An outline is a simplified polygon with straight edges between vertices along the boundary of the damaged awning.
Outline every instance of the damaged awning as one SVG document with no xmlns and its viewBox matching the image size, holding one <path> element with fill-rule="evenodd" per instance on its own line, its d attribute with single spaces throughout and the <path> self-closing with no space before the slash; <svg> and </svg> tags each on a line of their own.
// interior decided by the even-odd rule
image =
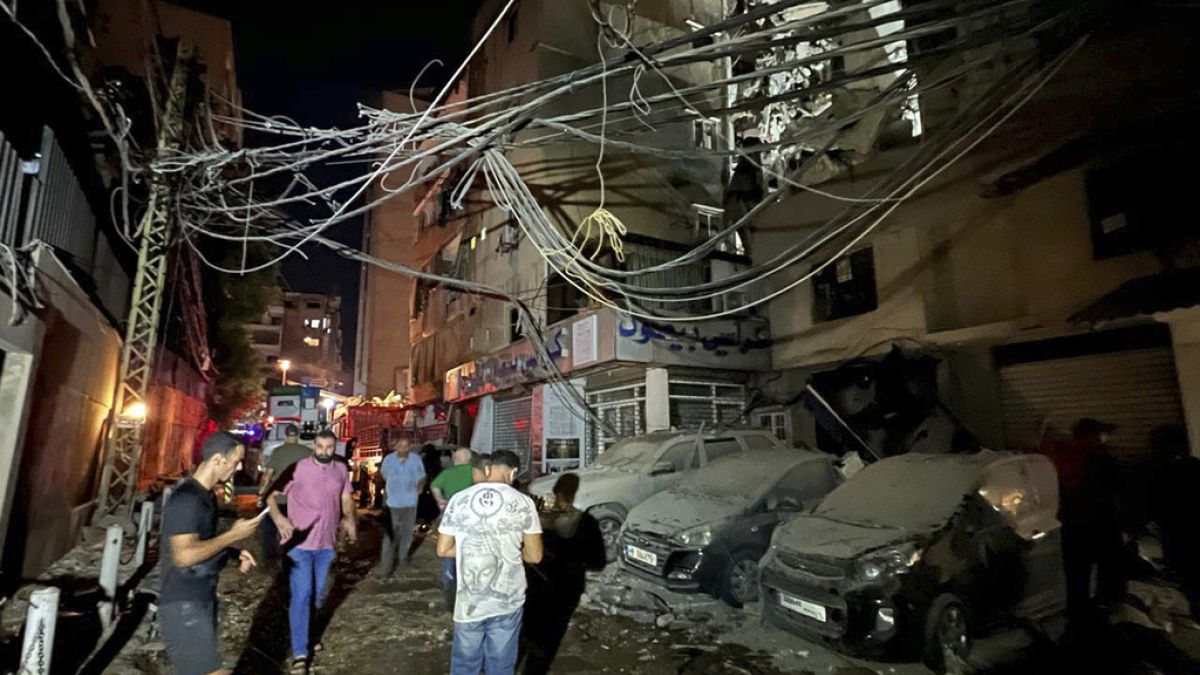
<svg viewBox="0 0 1200 675">
<path fill-rule="evenodd" d="M 1188 268 L 1138 278 L 1127 282 L 1071 316 L 1069 322 L 1094 325 L 1138 317 L 1148 317 L 1160 313 L 1189 308 L 1200 305 L 1200 268 Z"/>
</svg>

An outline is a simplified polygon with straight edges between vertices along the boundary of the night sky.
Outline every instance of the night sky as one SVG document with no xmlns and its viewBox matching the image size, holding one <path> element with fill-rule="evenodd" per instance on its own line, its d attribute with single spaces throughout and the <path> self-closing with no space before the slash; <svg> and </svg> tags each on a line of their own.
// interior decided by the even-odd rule
<svg viewBox="0 0 1200 675">
<path fill-rule="evenodd" d="M 341 0 L 329 3 L 300 3 L 275 0 L 245 0 L 239 3 L 189 3 L 234 20 L 238 77 L 246 107 L 260 113 L 288 115 L 302 125 L 346 127 L 359 124 L 356 101 L 374 104 L 383 89 L 404 89 L 430 59 L 439 58 L 447 65 L 430 69 L 420 84 L 441 86 L 465 54 L 471 16 L 479 0 L 438 0 L 432 3 L 409 0 Z M 294 257 L 283 264 L 283 276 L 294 291 L 341 293 L 343 300 L 343 358 L 348 369 L 353 366 L 359 289 L 359 266 L 315 245 L 307 250 L 309 260 Z M 339 224 L 328 233 L 336 240 L 361 245 L 361 220 Z M 314 176 L 320 181 L 346 175 L 332 168 L 328 174 Z M 398 317 L 398 326 L 406 330 L 406 317 Z"/>
</svg>

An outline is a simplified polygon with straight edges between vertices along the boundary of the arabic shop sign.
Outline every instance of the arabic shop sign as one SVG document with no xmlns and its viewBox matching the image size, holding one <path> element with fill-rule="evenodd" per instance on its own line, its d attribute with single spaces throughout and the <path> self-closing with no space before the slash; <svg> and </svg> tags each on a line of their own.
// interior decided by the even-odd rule
<svg viewBox="0 0 1200 675">
<path fill-rule="evenodd" d="M 548 374 L 539 361 L 530 342 L 523 340 L 503 351 L 459 366 L 447 372 L 445 376 L 444 401 L 455 401 L 496 392 L 521 384 L 544 380 Z M 570 331 L 565 327 L 554 328 L 546 340 L 547 350 L 561 371 L 567 372 L 572 369 L 566 350 L 570 337 Z"/>
<path fill-rule="evenodd" d="M 769 370 L 771 340 L 765 324 L 746 321 L 729 320 L 675 325 L 665 323 L 644 321 L 628 316 L 622 316 L 617 326 L 617 341 L 616 356 L 619 360 L 666 365 L 673 365 L 745 370 Z"/>
</svg>

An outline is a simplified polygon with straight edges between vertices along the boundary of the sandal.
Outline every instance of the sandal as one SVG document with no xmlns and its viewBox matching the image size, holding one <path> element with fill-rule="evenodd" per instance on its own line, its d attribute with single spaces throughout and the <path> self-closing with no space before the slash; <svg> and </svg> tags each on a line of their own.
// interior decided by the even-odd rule
<svg viewBox="0 0 1200 675">
<path fill-rule="evenodd" d="M 324 647 L 322 642 L 318 641 L 313 646 L 312 651 L 315 653 L 319 653 L 323 651 Z"/>
<path fill-rule="evenodd" d="M 291 662 L 289 672 L 298 675 L 304 675 L 307 671 L 307 659 L 304 657 L 294 657 Z"/>
</svg>

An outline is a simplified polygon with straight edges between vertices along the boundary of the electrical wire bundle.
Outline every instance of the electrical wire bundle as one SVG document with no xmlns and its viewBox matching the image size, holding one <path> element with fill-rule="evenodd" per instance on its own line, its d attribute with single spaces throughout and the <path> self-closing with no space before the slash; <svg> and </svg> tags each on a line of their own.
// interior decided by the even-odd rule
<svg viewBox="0 0 1200 675">
<path fill-rule="evenodd" d="M 890 0 L 833 0 L 821 6 L 811 0 L 750 0 L 728 17 L 709 26 L 638 44 L 636 6 L 609 7 L 587 0 L 597 27 L 596 63 L 560 75 L 448 103 L 447 95 L 517 1 L 508 0 L 468 55 L 424 111 L 400 112 L 359 106 L 361 125 L 347 129 L 306 128 L 289 119 L 258 114 L 227 101 L 213 101 L 185 147 L 136 162 L 119 117 L 92 94 L 130 176 L 166 175 L 172 183 L 171 209 L 183 240 L 212 268 L 236 274 L 264 269 L 314 243 L 356 260 L 468 293 L 513 302 L 541 367 L 552 381 L 562 380 L 526 300 L 491 286 L 422 271 L 345 246 L 328 237 L 329 230 L 396 197 L 460 175 L 457 184 L 444 185 L 457 209 L 472 199 L 506 212 L 557 275 L 593 302 L 647 321 L 692 322 L 718 318 L 770 301 L 812 278 L 878 228 L 891 213 L 1010 119 L 1082 45 L 1101 2 L 1037 2 L 1029 0 L 931 0 L 911 4 Z M 633 270 L 621 260 L 627 227 L 615 205 L 606 202 L 605 151 L 656 163 L 748 163 L 780 186 L 681 255 Z M 912 157 L 866 195 L 842 196 L 815 187 L 832 176 L 830 157 L 841 148 L 873 144 L 884 124 L 910 114 L 914 99 L 984 80 L 979 93 L 950 120 L 923 137 Z M 767 209 L 799 189 L 846 205 L 840 214 L 783 250 L 723 279 L 678 286 L 650 285 L 645 281 L 702 261 Z M 548 152 L 596 145 L 595 179 L 600 197 L 594 209 L 577 223 L 551 217 L 511 158 L 517 153 Z M 724 133 L 711 148 L 667 142 L 663 138 L 698 119 L 761 129 L 757 144 L 740 146 Z M 228 268 L 204 257 L 203 239 L 273 247 L 271 257 Z M 235 126 L 274 142 L 232 149 L 221 141 L 216 126 Z M 735 292 L 755 299 L 702 314 L 686 308 Z M 314 168 L 331 165 L 362 166 L 350 179 L 319 183 Z M 133 235 L 129 190 L 125 189 L 119 219 Z M 302 221 L 289 214 L 296 205 L 323 215 Z M 691 78 L 700 68 L 716 76 Z M 611 250 L 615 265 L 598 255 Z M 78 87 L 91 91 L 77 71 Z"/>
</svg>

